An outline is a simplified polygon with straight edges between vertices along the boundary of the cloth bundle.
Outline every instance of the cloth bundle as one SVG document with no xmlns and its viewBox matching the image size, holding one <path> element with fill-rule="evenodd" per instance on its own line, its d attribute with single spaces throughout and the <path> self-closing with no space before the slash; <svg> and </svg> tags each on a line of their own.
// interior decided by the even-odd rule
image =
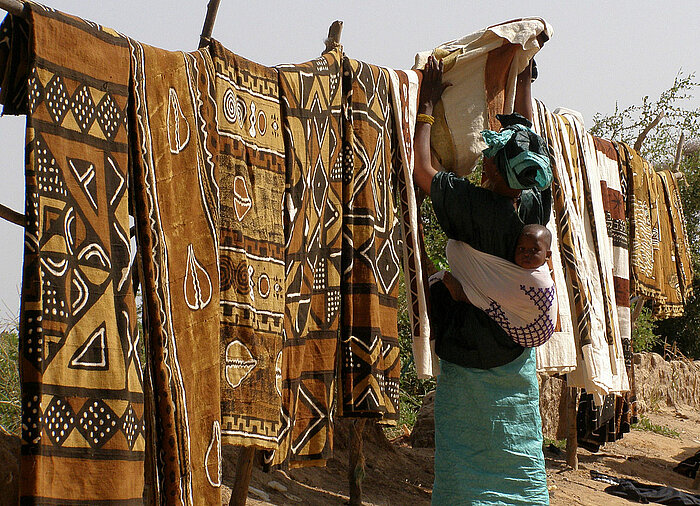
<svg viewBox="0 0 700 506">
<path fill-rule="evenodd" d="M 500 325 L 515 342 L 525 347 L 536 347 L 541 345 L 551 337 L 554 331 L 557 319 L 557 303 L 556 290 L 547 263 L 536 269 L 524 269 L 506 260 L 477 250 L 463 242 L 449 239 L 447 243 L 446 252 L 452 274 L 460 283 L 469 301 L 481 309 Z"/>
<path fill-rule="evenodd" d="M 540 49 L 543 43 L 553 35 L 553 29 L 545 20 L 538 18 L 524 18 L 492 26 L 461 38 L 443 44 L 431 51 L 424 51 L 416 55 L 414 68 L 423 68 L 429 56 L 433 55 L 444 62 L 444 81 L 452 84 L 444 92 L 434 111 L 435 122 L 431 130 L 431 146 L 441 166 L 462 176 L 467 175 L 472 171 L 486 146 L 480 135 L 481 130 L 498 130 L 499 124 L 495 115 L 513 113 L 517 75 L 524 70 L 531 59 Z"/>
<path fill-rule="evenodd" d="M 582 387 L 595 396 L 596 404 L 601 405 L 604 394 L 629 390 L 628 378 L 625 370 L 618 316 L 616 308 L 613 275 L 613 255 L 607 229 L 601 189 L 599 169 L 593 140 L 585 131 L 579 114 L 571 111 L 561 110 L 552 115 L 540 102 L 536 103 L 538 129 L 549 143 L 555 163 L 554 180 L 554 207 L 561 256 L 566 274 L 572 317 L 576 322 L 574 329 L 574 340 L 577 345 L 577 369 L 567 376 L 570 385 Z M 592 308 L 603 308 L 597 312 Z"/>
</svg>

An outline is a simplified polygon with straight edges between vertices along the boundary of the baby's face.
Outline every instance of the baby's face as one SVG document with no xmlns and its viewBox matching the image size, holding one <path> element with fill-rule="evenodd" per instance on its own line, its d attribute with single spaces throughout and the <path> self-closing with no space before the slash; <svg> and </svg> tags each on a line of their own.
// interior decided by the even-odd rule
<svg viewBox="0 0 700 506">
<path fill-rule="evenodd" d="M 531 269 L 536 269 L 544 264 L 551 253 L 543 237 L 534 237 L 531 235 L 521 235 L 518 240 L 515 251 L 515 263 L 522 268 Z"/>
</svg>

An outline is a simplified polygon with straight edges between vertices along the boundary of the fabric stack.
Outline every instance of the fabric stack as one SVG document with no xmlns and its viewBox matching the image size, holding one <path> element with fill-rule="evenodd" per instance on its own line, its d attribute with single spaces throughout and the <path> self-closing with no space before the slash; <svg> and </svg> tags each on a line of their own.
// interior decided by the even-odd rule
<svg viewBox="0 0 700 506">
<path fill-rule="evenodd" d="M 572 318 L 576 323 L 573 334 L 561 342 L 548 342 L 538 350 L 538 370 L 546 372 L 567 372 L 567 385 L 586 389 L 578 406 L 578 442 L 594 450 L 606 442 L 619 439 L 636 419 L 633 363 L 632 359 L 630 297 L 637 295 L 652 299 L 654 317 L 665 318 L 682 314 L 684 303 L 692 292 L 692 271 L 677 182 L 668 171 L 656 171 L 628 145 L 598 138 L 586 133 L 581 116 L 574 111 L 559 109 L 552 113 L 539 101 L 534 102 L 536 130 L 547 139 L 555 162 L 554 209 L 562 266 L 554 264 L 555 280 L 558 268 L 563 269 L 570 297 Z M 673 248 L 659 246 L 674 244 Z"/>
<path fill-rule="evenodd" d="M 412 143 L 419 73 L 389 70 L 349 59 L 338 48 L 304 64 L 266 67 L 240 57 L 213 40 L 208 48 L 188 53 L 156 49 L 98 25 L 29 3 L 27 21 L 8 16 L 0 29 L 0 83 L 4 113 L 27 114 L 27 218 L 21 325 L 23 429 L 21 496 L 24 501 L 62 503 L 141 500 L 145 484 L 149 503 L 220 503 L 222 443 L 269 449 L 270 463 L 288 466 L 322 465 L 332 456 L 334 416 L 367 417 L 395 425 L 399 414 L 399 362 L 397 300 L 402 245 L 412 245 L 402 257 L 414 269 L 419 243 L 418 218 L 412 186 Z M 144 336 L 138 330 L 134 279 L 138 278 L 144 301 Z M 140 362 L 139 351 L 145 342 L 146 364 Z"/>
</svg>

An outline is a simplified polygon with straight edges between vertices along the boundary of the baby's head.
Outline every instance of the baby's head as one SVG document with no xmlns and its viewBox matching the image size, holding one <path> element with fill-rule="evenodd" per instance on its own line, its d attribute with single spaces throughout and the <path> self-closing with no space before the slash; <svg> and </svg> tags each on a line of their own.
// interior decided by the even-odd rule
<svg viewBox="0 0 700 506">
<path fill-rule="evenodd" d="M 552 237 L 550 232 L 546 227 L 536 224 L 527 224 L 523 229 L 517 240 L 514 259 L 516 264 L 522 268 L 531 269 L 535 269 L 543 265 L 551 255 L 551 243 Z"/>
</svg>

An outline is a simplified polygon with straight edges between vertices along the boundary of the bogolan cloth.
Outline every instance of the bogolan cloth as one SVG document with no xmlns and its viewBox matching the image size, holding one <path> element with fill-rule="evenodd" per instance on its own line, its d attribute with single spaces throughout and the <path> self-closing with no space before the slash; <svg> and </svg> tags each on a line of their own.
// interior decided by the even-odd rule
<svg viewBox="0 0 700 506">
<path fill-rule="evenodd" d="M 627 214 L 629 221 L 631 242 L 630 273 L 631 292 L 652 299 L 656 305 L 665 303 L 666 297 L 661 290 L 660 265 L 656 260 L 660 238 L 657 186 L 655 182 L 656 178 L 655 174 L 649 163 L 627 144 L 619 142 L 619 155 L 626 174 L 626 179 L 628 183 L 628 201 Z"/>
<path fill-rule="evenodd" d="M 20 474 L 21 502 L 57 504 L 117 502 L 141 505 L 144 481 L 143 389 L 137 344 L 139 338 L 131 274 L 132 269 L 127 188 L 129 183 L 126 115 L 129 73 L 127 39 L 109 29 L 27 2 L 28 27 L 18 18 L 7 17 L 0 32 L 0 73 L 25 68 L 24 78 L 13 81 L 23 87 L 25 98 L 4 112 L 27 113 L 26 208 L 20 347 L 22 420 Z M 3 88 L 3 98 L 20 97 L 20 91 Z M 11 77 L 0 77 L 3 87 L 13 85 Z"/>
<path fill-rule="evenodd" d="M 210 58 L 206 50 L 189 53 L 164 51 L 130 40 L 132 63 L 133 122 L 135 126 L 134 189 L 140 256 L 143 269 L 143 286 L 149 367 L 155 395 L 155 430 L 160 501 L 164 503 L 192 504 L 201 501 L 213 503 L 220 501 L 221 467 L 221 436 L 219 400 L 219 356 L 217 339 L 219 328 L 219 285 L 218 250 L 219 200 L 215 159 L 216 145 L 212 136 L 216 119 Z"/>
<path fill-rule="evenodd" d="M 227 443 L 270 449 L 277 448 L 281 428 L 280 419 L 282 380 L 282 337 L 285 303 L 285 259 L 282 208 L 285 179 L 284 145 L 279 98 L 278 74 L 275 69 L 256 64 L 232 53 L 213 40 L 210 49 L 215 69 L 218 147 L 217 160 L 221 198 L 220 246 L 221 366 L 222 437 Z"/>
<path fill-rule="evenodd" d="M 343 199 L 342 270 L 342 315 L 338 412 L 342 416 L 362 416 L 379 417 L 382 423 L 394 424 L 399 419 L 399 377 L 400 372 L 397 321 L 397 301 L 400 267 L 397 251 L 401 233 L 393 197 L 392 146 L 394 142 L 389 77 L 386 69 L 354 60 L 343 58 L 343 177 L 342 195 Z"/>
<path fill-rule="evenodd" d="M 586 200 L 584 188 L 593 191 L 600 188 L 599 181 L 593 186 L 583 179 L 587 177 L 582 168 L 584 163 L 577 136 L 576 126 L 583 128 L 574 115 L 565 116 L 550 113 L 543 104 L 538 103 L 538 113 L 542 131 L 552 149 L 555 165 L 553 189 L 555 214 L 562 260 L 566 276 L 577 348 L 577 370 L 567 375 L 567 379 L 575 385 L 585 387 L 587 392 L 594 394 L 598 404 L 602 403 L 603 396 L 612 390 L 614 382 L 606 329 L 607 311 L 594 311 L 594 308 L 605 308 L 597 259 L 594 250 L 588 244 L 595 244 L 594 232 L 589 225 L 591 218 L 589 214 L 591 203 Z"/>
<path fill-rule="evenodd" d="M 670 171 L 665 170 L 657 172 L 660 189 L 659 194 L 663 195 L 665 204 L 664 222 L 667 223 L 667 227 L 662 227 L 662 233 L 661 244 L 675 244 L 670 256 L 666 250 L 662 253 L 668 259 L 664 264 L 664 287 L 668 296 L 667 303 L 659 307 L 658 317 L 665 318 L 682 315 L 689 296 L 693 293 L 692 282 L 693 278 L 692 263 L 689 254 L 689 248 L 678 182 Z"/>
<path fill-rule="evenodd" d="M 548 40 L 553 35 L 553 29 L 545 20 L 538 18 L 524 18 L 492 26 L 461 38 L 443 44 L 431 51 L 417 53 L 414 68 L 423 68 L 429 56 L 433 55 L 444 62 L 444 81 L 453 84 L 444 91 L 433 112 L 435 119 L 431 132 L 431 146 L 441 165 L 446 169 L 462 176 L 471 173 L 487 144 L 481 139 L 480 131 L 489 129 L 497 131 L 501 127 L 495 115 L 513 113 L 517 75 L 524 70 L 532 57 L 540 50 L 540 39 Z"/>
<path fill-rule="evenodd" d="M 589 242 L 596 261 L 605 321 L 605 334 L 609 349 L 610 365 L 613 381 L 611 391 L 619 393 L 629 391 L 629 386 L 624 361 L 616 302 L 613 273 L 614 267 L 612 243 L 609 239 L 601 185 L 601 171 L 605 172 L 605 165 L 601 165 L 592 136 L 586 132 L 581 115 L 574 111 L 560 109 L 554 112 L 564 115 L 574 128 L 581 163 L 583 188 L 588 219 L 587 227 L 590 231 Z"/>
<path fill-rule="evenodd" d="M 572 319 L 572 315 L 561 251 L 559 246 L 560 240 L 557 228 L 556 206 L 552 206 L 552 214 L 547 226 L 552 236 L 551 253 L 551 268 L 557 290 L 558 308 L 557 323 L 554 334 L 548 341 L 536 349 L 536 355 L 537 371 L 549 374 L 565 374 L 575 369 L 577 364 L 577 350 Z M 533 109 L 534 113 L 533 128 L 539 135 L 545 137 L 546 127 L 543 103 L 533 98 Z M 556 157 L 550 145 L 549 149 L 553 159 Z M 551 170 L 555 171 L 557 167 L 553 166 Z"/>
<path fill-rule="evenodd" d="M 546 263 L 536 269 L 525 269 L 513 263 L 496 256 L 476 250 L 466 243 L 449 239 L 446 248 L 446 256 L 452 273 L 460 283 L 470 303 L 481 309 L 502 327 L 512 340 L 524 347 L 537 347 L 547 341 L 553 334 L 557 320 L 557 302 L 555 285 Z"/>
<path fill-rule="evenodd" d="M 412 349 L 417 376 L 421 379 L 436 376 L 440 365 L 434 349 L 434 341 L 430 340 L 431 330 L 428 318 L 429 306 L 427 275 L 422 253 L 424 249 L 422 232 L 420 228 L 420 216 L 413 179 L 414 167 L 414 152 L 413 143 L 420 77 L 416 71 L 406 71 L 387 69 L 390 76 L 392 105 L 396 129 L 396 150 L 394 164 L 397 169 L 396 183 L 401 205 L 400 221 L 403 233 L 403 266 L 412 343 Z"/>
<path fill-rule="evenodd" d="M 685 218 L 681 198 L 678 180 L 672 175 L 670 171 L 661 171 L 662 182 L 667 198 L 671 227 L 672 236 L 676 247 L 676 260 L 678 271 L 680 289 L 684 303 L 694 294 L 692 281 L 694 276 L 692 267 L 693 267 L 692 261 L 690 257 L 690 248 L 688 239 Z"/>
<path fill-rule="evenodd" d="M 332 422 L 336 393 L 336 368 L 340 315 L 342 187 L 342 171 L 340 121 L 341 93 L 340 85 L 341 50 L 334 50 L 303 64 L 278 66 L 283 129 L 285 137 L 286 173 L 284 210 L 285 228 L 285 285 L 286 297 L 284 327 L 285 337 L 282 368 L 282 404 L 280 444 L 272 459 L 273 464 L 287 463 L 292 467 L 324 464 L 332 454 Z"/>
<path fill-rule="evenodd" d="M 626 217 L 626 211 L 625 198 L 620 177 L 617 151 L 615 145 L 609 141 L 592 135 L 599 173 L 603 208 L 605 215 L 608 243 L 612 256 L 612 269 L 615 298 L 621 339 L 626 362 L 631 359 L 631 334 L 630 295 L 629 278 L 629 239 Z"/>
</svg>

